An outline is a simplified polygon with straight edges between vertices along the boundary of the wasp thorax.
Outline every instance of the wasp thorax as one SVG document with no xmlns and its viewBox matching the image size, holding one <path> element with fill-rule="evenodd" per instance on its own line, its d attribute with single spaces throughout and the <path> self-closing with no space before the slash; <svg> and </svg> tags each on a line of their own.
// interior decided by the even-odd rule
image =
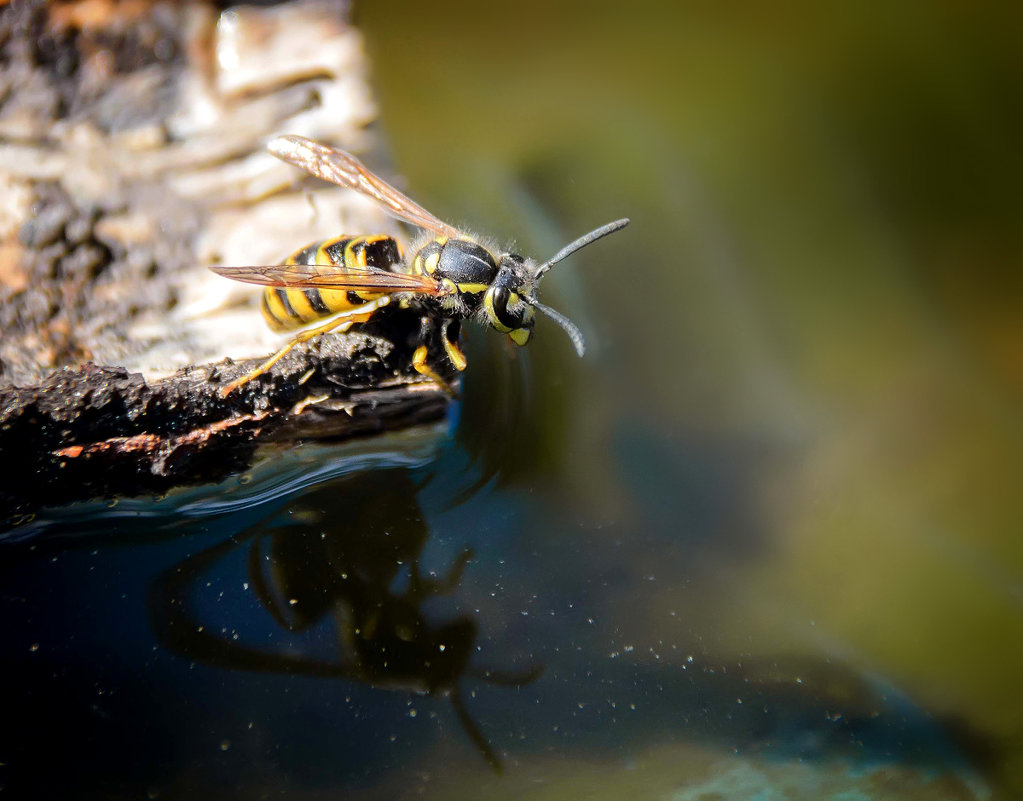
<svg viewBox="0 0 1023 801">
<path fill-rule="evenodd" d="M 457 239 L 450 239 L 440 247 L 435 264 L 435 270 L 432 274 L 439 278 L 447 278 L 458 285 L 490 285 L 499 271 L 493 256 L 485 248 L 474 242 Z M 462 291 L 472 291 L 470 288 Z"/>
</svg>

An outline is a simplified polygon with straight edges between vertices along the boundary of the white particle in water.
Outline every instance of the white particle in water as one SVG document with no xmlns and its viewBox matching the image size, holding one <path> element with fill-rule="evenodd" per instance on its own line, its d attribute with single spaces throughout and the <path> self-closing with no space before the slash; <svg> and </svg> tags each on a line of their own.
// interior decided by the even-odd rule
<svg viewBox="0 0 1023 801">
<path fill-rule="evenodd" d="M 231 746 L 230 740 L 225 739 L 220 742 L 220 750 L 225 751 L 229 750 Z"/>
</svg>

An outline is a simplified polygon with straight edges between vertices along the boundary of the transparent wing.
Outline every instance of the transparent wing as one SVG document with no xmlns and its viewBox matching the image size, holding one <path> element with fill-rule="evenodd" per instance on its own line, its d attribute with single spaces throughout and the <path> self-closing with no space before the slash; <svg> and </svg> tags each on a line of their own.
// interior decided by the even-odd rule
<svg viewBox="0 0 1023 801">
<path fill-rule="evenodd" d="M 268 144 L 268 149 L 276 156 L 322 179 L 346 188 L 351 188 L 376 201 L 391 215 L 437 234 L 453 237 L 459 235 L 456 229 L 440 220 L 370 171 L 358 160 L 347 152 L 327 146 L 297 135 L 287 135 L 274 138 Z"/>
<path fill-rule="evenodd" d="M 383 293 L 412 292 L 429 295 L 442 295 L 440 283 L 428 276 L 393 272 L 372 268 L 351 268 L 329 265 L 284 264 L 261 266 L 229 266 L 213 265 L 209 268 L 217 274 L 233 280 L 260 285 L 301 289 L 306 288 L 352 290 L 364 290 Z"/>
</svg>

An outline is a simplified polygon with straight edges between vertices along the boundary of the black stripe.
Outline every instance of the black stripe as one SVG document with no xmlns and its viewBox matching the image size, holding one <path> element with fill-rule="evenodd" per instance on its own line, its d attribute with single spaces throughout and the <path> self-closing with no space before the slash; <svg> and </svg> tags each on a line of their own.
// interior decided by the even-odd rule
<svg viewBox="0 0 1023 801">
<path fill-rule="evenodd" d="M 339 266 L 344 266 L 344 252 L 347 245 L 352 241 L 352 237 L 347 237 L 343 236 L 338 238 L 331 242 L 326 243 L 322 246 L 332 265 Z"/>
<path fill-rule="evenodd" d="M 351 243 L 348 246 L 348 250 L 354 263 L 359 262 L 359 255 L 364 252 L 366 248 L 366 244 L 363 237 L 357 237 L 352 239 Z"/>
<path fill-rule="evenodd" d="M 388 269 L 400 263 L 401 259 L 396 241 L 392 237 L 366 244 L 366 255 L 367 265 L 381 269 Z"/>
<path fill-rule="evenodd" d="M 315 264 L 317 255 L 318 243 L 313 243 L 294 253 L 289 257 L 286 263 L 299 264 Z"/>
<path fill-rule="evenodd" d="M 301 320 L 301 316 L 297 313 L 291 304 L 288 295 L 288 290 L 279 287 L 274 289 L 277 296 L 286 312 L 294 319 Z"/>
<path fill-rule="evenodd" d="M 348 302 L 354 306 L 361 305 L 366 302 L 356 291 L 350 290 L 346 294 L 346 298 Z"/>
<path fill-rule="evenodd" d="M 328 314 L 332 311 L 324 302 L 318 290 L 311 288 L 304 290 L 303 294 L 313 310 L 319 314 L 324 315 Z"/>
</svg>

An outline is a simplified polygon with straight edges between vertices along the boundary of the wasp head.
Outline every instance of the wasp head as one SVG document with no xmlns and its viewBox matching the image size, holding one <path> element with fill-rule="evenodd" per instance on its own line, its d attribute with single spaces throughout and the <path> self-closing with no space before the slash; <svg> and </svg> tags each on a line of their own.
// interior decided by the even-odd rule
<svg viewBox="0 0 1023 801">
<path fill-rule="evenodd" d="M 500 258 L 496 277 L 484 296 L 483 307 L 490 325 L 499 331 L 507 333 L 510 339 L 518 345 L 523 346 L 529 341 L 535 321 L 535 311 L 539 311 L 554 320 L 568 334 L 580 358 L 585 353 L 585 344 L 581 331 L 566 317 L 555 310 L 540 303 L 536 297 L 536 290 L 541 279 L 552 266 L 583 247 L 612 232 L 619 230 L 629 223 L 629 219 L 622 219 L 596 229 L 562 248 L 556 255 L 541 264 L 513 253 L 503 253 Z"/>
<path fill-rule="evenodd" d="M 513 253 L 503 253 L 499 259 L 497 275 L 484 295 L 483 306 L 487 321 L 493 328 L 508 335 L 515 344 L 523 346 L 529 341 L 535 321 L 535 313 L 530 301 L 534 300 L 536 282 L 535 273 L 530 262 Z"/>
</svg>

